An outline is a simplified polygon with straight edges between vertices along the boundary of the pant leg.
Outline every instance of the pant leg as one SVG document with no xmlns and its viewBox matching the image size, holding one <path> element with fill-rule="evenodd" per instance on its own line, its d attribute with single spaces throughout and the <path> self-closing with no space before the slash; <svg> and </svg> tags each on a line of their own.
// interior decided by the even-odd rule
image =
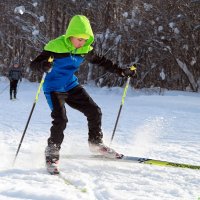
<svg viewBox="0 0 200 200">
<path fill-rule="evenodd" d="M 66 114 L 66 110 L 64 105 L 65 103 L 65 99 L 67 95 L 67 93 L 53 92 L 49 93 L 45 93 L 48 103 L 52 111 L 51 114 L 52 120 L 53 118 L 52 125 L 52 126 L 50 130 L 51 133 L 49 138 L 48 139 L 48 144 L 50 143 L 54 143 L 60 146 L 63 141 L 64 137 L 64 133 L 63 133 L 66 127 L 66 124 L 68 121 Z"/>
<path fill-rule="evenodd" d="M 88 133 L 89 137 L 88 140 L 95 143 L 99 143 L 102 142 L 103 134 L 101 129 L 102 115 L 101 109 L 98 106 L 89 95 L 83 87 L 79 86 L 77 86 L 68 92 L 69 94 L 67 100 L 66 98 L 66 103 L 71 107 L 78 110 L 84 114 L 87 117 L 88 125 L 89 132 Z"/>
<path fill-rule="evenodd" d="M 18 80 L 14 80 L 13 83 L 14 97 L 15 98 L 16 98 L 17 90 L 17 88 Z"/>
<path fill-rule="evenodd" d="M 12 100 L 12 94 L 14 90 L 14 81 L 12 80 L 10 80 L 10 97 Z"/>
</svg>

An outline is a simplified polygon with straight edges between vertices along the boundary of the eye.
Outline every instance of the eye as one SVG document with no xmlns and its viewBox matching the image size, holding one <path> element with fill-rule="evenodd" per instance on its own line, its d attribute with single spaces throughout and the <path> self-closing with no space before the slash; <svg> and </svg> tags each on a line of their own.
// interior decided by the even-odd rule
<svg viewBox="0 0 200 200">
<path fill-rule="evenodd" d="M 79 42 L 84 42 L 88 40 L 86 40 L 81 38 L 80 37 Z"/>
</svg>

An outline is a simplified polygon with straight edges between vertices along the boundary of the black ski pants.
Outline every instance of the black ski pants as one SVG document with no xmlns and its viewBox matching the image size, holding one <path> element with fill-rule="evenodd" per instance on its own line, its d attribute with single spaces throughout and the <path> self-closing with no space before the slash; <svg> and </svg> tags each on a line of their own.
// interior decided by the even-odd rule
<svg viewBox="0 0 200 200">
<path fill-rule="evenodd" d="M 52 106 L 52 110 L 51 117 L 53 118 L 52 125 L 51 130 L 50 128 L 51 133 L 50 137 L 48 140 L 48 144 L 51 143 L 59 144 L 60 146 L 64 138 L 64 133 L 63 133 L 66 127 L 68 120 L 66 113 L 65 105 L 64 104 L 66 103 L 71 107 L 81 112 L 87 117 L 88 125 L 88 141 L 97 143 L 102 142 L 102 138 L 103 136 L 101 128 L 102 113 L 101 110 L 93 100 L 82 86 L 79 85 L 67 92 L 51 92 L 50 95 Z M 80 132 L 81 130 L 81 125 L 80 127 Z"/>
<path fill-rule="evenodd" d="M 15 97 L 16 99 L 17 89 L 18 80 L 11 80 L 10 83 L 10 96 L 12 99 L 12 94 L 14 91 L 14 99 Z"/>
</svg>

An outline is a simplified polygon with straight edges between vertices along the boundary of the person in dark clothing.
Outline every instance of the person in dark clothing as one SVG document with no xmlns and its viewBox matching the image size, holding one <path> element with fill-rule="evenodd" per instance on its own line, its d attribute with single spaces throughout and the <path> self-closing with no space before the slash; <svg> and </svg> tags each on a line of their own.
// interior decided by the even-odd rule
<svg viewBox="0 0 200 200">
<path fill-rule="evenodd" d="M 10 100 L 12 100 L 14 96 L 14 99 L 16 99 L 17 91 L 17 89 L 18 81 L 22 81 L 22 73 L 18 63 L 16 63 L 15 62 L 14 67 L 11 68 L 9 72 L 9 77 L 8 75 L 10 82 Z"/>
<path fill-rule="evenodd" d="M 46 44 L 42 53 L 31 62 L 31 69 L 37 71 L 47 73 L 44 81 L 43 88 L 47 101 L 51 110 L 51 117 L 53 118 L 50 136 L 47 141 L 48 144 L 45 150 L 46 164 L 48 171 L 53 174 L 58 171 L 57 167 L 59 158 L 59 151 L 64 138 L 64 130 L 68 121 L 64 104 L 66 103 L 71 107 L 80 111 L 87 117 L 88 123 L 88 139 L 90 150 L 96 153 L 111 152 L 111 149 L 104 144 L 102 139 L 103 135 L 101 127 L 102 115 L 101 109 L 99 107 L 93 100 L 82 86 L 78 83 L 78 79 L 74 74 L 79 68 L 81 63 L 85 60 L 87 60 L 91 63 L 96 64 L 103 67 L 110 72 L 115 73 L 123 77 L 134 76 L 135 72 L 128 68 L 124 69 L 120 68 L 104 57 L 99 57 L 91 50 L 93 49 L 91 45 L 95 39 L 88 19 L 82 15 L 75 15 L 71 20 L 66 31 L 66 34 L 55 39 Z M 117 157 L 117 153 L 113 150 L 113 155 Z"/>
</svg>

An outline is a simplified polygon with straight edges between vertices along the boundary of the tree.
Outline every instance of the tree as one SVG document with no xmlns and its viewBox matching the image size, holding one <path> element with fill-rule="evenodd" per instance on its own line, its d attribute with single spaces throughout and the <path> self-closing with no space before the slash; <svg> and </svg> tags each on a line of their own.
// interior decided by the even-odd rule
<svg viewBox="0 0 200 200">
<path fill-rule="evenodd" d="M 200 33 L 200 5 L 198 0 L 180 0 L 176 1 L 172 0 L 134 0 L 136 1 L 126 0 L 122 1 L 114 0 L 112 2 L 99 0 L 67 0 L 69 1 L 55 0 L 42 1 L 36 0 L 9 0 L 5 3 L 1 3 L 0 11 L 2 15 L 0 26 L 0 42 L 2 47 L 0 54 L 0 69 L 1 74 L 5 75 L 8 69 L 12 64 L 14 60 L 19 60 L 24 70 L 25 75 L 30 81 L 40 80 L 41 74 L 32 74 L 28 67 L 31 59 L 37 56 L 38 53 L 42 51 L 44 44 L 62 34 L 65 34 L 67 24 L 72 16 L 76 14 L 82 14 L 88 16 L 91 22 L 95 35 L 95 50 L 98 55 L 107 57 L 122 68 L 133 65 L 137 65 L 137 78 L 131 81 L 132 85 L 137 88 L 150 87 L 164 87 L 170 89 L 174 89 L 185 90 L 189 88 L 193 91 L 198 91 L 200 87 L 200 72 L 199 65 L 200 57 L 199 53 Z M 81 68 L 78 74 L 81 82 L 85 83 L 90 80 L 94 80 L 100 86 L 120 86 L 124 84 L 125 80 L 113 74 L 106 73 L 105 70 L 97 66 L 86 63 L 81 66 Z M 161 78 L 160 74 L 164 75 Z"/>
</svg>

